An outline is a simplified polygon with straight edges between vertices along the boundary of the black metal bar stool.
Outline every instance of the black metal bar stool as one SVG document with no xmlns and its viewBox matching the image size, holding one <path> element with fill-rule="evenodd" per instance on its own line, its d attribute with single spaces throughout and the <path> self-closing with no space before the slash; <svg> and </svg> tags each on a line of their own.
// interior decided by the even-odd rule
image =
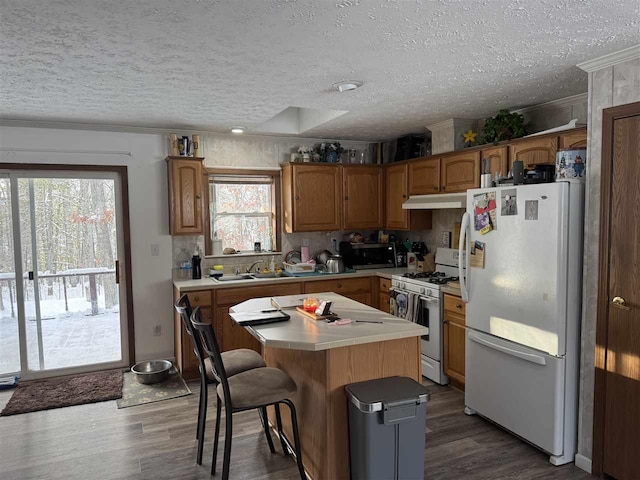
<svg viewBox="0 0 640 480">
<path fill-rule="evenodd" d="M 289 398 L 297 392 L 297 386 L 288 374 L 277 368 L 266 367 L 249 370 L 230 377 L 227 373 L 212 325 L 203 322 L 199 307 L 195 307 L 192 316 L 192 325 L 195 333 L 200 333 L 203 348 L 212 360 L 216 375 L 220 382 L 216 389 L 217 394 L 218 418 L 223 404 L 225 409 L 225 438 L 222 480 L 228 480 L 229 476 L 233 421 L 232 417 L 234 413 L 255 409 L 263 412 L 264 419 L 263 424 L 267 436 L 266 407 L 273 405 L 278 410 L 280 403 L 288 406 L 290 410 L 294 441 L 294 450 L 301 479 L 305 480 L 306 476 L 303 467 L 299 433 L 295 406 Z M 219 432 L 219 422 L 217 422 L 214 440 L 214 447 L 211 473 L 215 475 Z M 282 431 L 280 421 L 277 430 Z"/>
<path fill-rule="evenodd" d="M 198 439 L 197 464 L 202 465 L 203 449 L 208 397 L 208 386 L 212 384 L 217 386 L 219 382 L 216 378 L 211 360 L 204 352 L 199 335 L 194 335 L 191 321 L 192 309 L 187 294 L 183 294 L 175 304 L 175 309 L 180 315 L 186 330 L 191 339 L 195 354 L 199 362 L 200 380 L 200 391 L 196 437 Z M 260 354 L 251 349 L 239 349 L 221 353 L 222 359 L 229 376 L 249 370 L 266 366 L 264 360 Z M 271 451 L 275 452 L 272 439 L 266 429 L 267 441 Z M 266 423 L 266 416 L 260 420 Z M 216 424 L 220 421 L 216 418 Z"/>
</svg>

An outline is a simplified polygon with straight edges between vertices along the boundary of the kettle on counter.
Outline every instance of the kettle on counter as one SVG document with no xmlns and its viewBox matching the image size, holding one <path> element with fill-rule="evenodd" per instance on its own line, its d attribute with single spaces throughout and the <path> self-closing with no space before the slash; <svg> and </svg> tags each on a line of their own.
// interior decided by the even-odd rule
<svg viewBox="0 0 640 480">
<path fill-rule="evenodd" d="M 345 269 L 344 263 L 341 255 L 332 255 L 327 259 L 326 266 L 328 273 L 344 273 Z"/>
</svg>

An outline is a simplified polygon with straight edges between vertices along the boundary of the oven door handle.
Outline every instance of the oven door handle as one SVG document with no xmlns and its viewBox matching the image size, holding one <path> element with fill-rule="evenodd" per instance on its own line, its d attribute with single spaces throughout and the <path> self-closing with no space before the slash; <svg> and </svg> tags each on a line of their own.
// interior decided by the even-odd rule
<svg viewBox="0 0 640 480">
<path fill-rule="evenodd" d="M 420 297 L 420 299 L 426 303 L 435 304 L 439 304 L 439 300 L 438 298 L 428 297 Z"/>
</svg>

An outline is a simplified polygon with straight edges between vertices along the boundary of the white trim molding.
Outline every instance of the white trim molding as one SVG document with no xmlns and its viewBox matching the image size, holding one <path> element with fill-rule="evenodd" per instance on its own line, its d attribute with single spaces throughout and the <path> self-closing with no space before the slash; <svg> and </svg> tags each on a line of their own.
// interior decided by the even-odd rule
<svg viewBox="0 0 640 480">
<path fill-rule="evenodd" d="M 558 107 L 558 108 L 580 104 L 588 102 L 588 92 L 583 93 L 554 100 L 540 104 L 530 106 L 510 111 L 513 113 L 521 114 L 545 108 L 554 107 Z"/>
<path fill-rule="evenodd" d="M 578 64 L 577 67 L 587 72 L 592 72 L 634 59 L 640 58 L 640 45 L 636 45 L 631 47 L 615 52 L 584 62 Z"/>
<path fill-rule="evenodd" d="M 576 454 L 574 460 L 577 467 L 585 471 L 590 474 L 592 473 L 592 460 L 589 458 L 580 454 Z"/>
</svg>

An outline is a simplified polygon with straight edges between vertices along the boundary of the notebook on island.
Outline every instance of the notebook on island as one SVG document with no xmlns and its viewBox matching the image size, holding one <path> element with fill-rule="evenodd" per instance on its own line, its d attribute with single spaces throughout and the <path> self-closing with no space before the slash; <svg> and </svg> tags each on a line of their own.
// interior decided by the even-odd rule
<svg viewBox="0 0 640 480">
<path fill-rule="evenodd" d="M 288 296 L 279 296 L 271 298 L 271 302 L 272 306 L 278 309 L 282 309 L 299 307 L 303 307 L 304 298 L 299 295 L 290 295 Z"/>
<path fill-rule="evenodd" d="M 230 317 L 234 320 L 234 322 L 241 326 L 250 326 L 266 324 L 280 322 L 289 320 L 290 316 L 283 312 L 279 311 L 271 311 L 267 312 L 239 312 L 229 313 Z"/>
</svg>

